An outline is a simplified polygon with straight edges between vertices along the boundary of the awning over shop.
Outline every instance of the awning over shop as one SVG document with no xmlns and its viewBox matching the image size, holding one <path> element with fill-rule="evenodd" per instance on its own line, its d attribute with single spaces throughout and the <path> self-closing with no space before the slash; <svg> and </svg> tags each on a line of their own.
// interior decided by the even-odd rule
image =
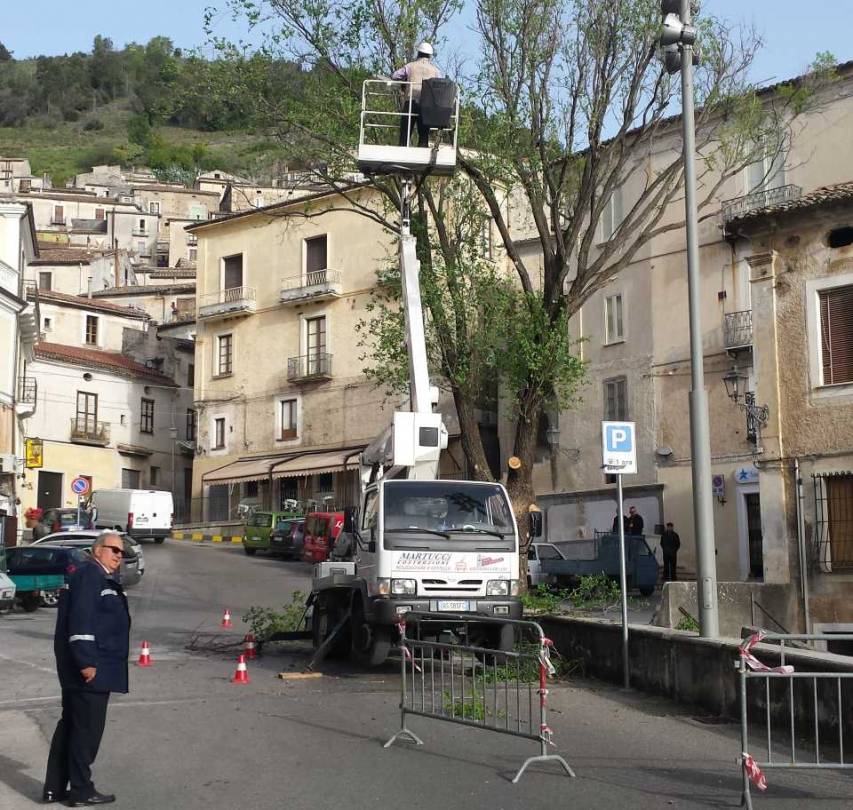
<svg viewBox="0 0 853 810">
<path fill-rule="evenodd" d="M 268 479 L 270 467 L 277 459 L 266 457 L 268 458 L 240 460 L 209 472 L 203 475 L 203 484 L 208 485 L 215 485 L 233 483 L 247 482 Z"/>
<path fill-rule="evenodd" d="M 204 485 L 216 485 L 248 482 L 268 479 L 272 471 L 272 478 L 286 478 L 341 471 L 344 469 L 344 461 L 349 457 L 346 468 L 355 470 L 358 466 L 358 455 L 364 447 L 357 447 L 340 450 L 317 452 L 307 452 L 270 457 L 242 459 L 204 474 L 203 479 Z"/>
<path fill-rule="evenodd" d="M 343 471 L 345 459 L 347 469 L 354 470 L 358 469 L 358 455 L 363 448 L 351 448 L 346 450 L 340 450 L 302 455 L 276 464 L 272 471 L 273 478 L 286 478 L 325 473 Z"/>
</svg>

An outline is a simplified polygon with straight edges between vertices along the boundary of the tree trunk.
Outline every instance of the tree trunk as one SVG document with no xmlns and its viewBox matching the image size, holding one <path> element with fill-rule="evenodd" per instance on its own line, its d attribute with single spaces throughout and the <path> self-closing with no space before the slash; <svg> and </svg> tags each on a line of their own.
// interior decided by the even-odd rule
<svg viewBox="0 0 853 810">
<path fill-rule="evenodd" d="M 535 494 L 532 482 L 532 474 L 538 419 L 541 406 L 524 401 L 523 394 L 517 421 L 513 455 L 519 459 L 521 466 L 517 469 L 508 469 L 507 488 L 518 526 L 521 579 L 521 587 L 525 589 L 527 581 L 527 551 L 532 539 L 529 532 L 529 518 L 530 506 L 535 503 Z"/>
<path fill-rule="evenodd" d="M 479 481 L 493 481 L 494 479 L 486 457 L 478 424 L 476 418 L 474 405 L 465 394 L 454 387 L 453 394 L 460 426 L 462 446 L 472 478 Z"/>
</svg>

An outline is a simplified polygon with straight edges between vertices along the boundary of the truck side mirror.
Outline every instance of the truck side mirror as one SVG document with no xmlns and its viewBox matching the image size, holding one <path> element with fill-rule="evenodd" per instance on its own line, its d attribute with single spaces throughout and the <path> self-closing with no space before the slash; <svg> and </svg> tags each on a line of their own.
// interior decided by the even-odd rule
<svg viewBox="0 0 853 810">
<path fill-rule="evenodd" d="M 347 506 L 344 510 L 344 515 L 342 531 L 349 534 L 357 534 L 358 514 L 358 506 Z"/>
<path fill-rule="evenodd" d="M 543 530 L 543 516 L 541 511 L 531 511 L 529 514 L 529 533 L 531 537 L 536 538 L 541 537 Z"/>
</svg>

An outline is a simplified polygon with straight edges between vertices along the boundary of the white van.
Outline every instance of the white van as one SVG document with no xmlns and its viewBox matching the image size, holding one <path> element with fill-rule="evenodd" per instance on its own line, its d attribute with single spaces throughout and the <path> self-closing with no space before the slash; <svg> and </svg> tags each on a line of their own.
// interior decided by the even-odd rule
<svg viewBox="0 0 853 810">
<path fill-rule="evenodd" d="M 92 503 L 95 509 L 94 518 L 96 529 L 117 529 L 136 539 L 151 538 L 160 544 L 171 532 L 174 513 L 173 497 L 170 491 L 128 489 L 98 489 L 92 493 Z"/>
</svg>

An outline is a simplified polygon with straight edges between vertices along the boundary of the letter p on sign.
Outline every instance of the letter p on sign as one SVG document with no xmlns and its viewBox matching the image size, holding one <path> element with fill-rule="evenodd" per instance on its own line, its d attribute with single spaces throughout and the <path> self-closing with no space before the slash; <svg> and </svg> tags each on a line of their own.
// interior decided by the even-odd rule
<svg viewBox="0 0 853 810">
<path fill-rule="evenodd" d="M 602 440 L 603 460 L 602 467 L 606 473 L 634 474 L 637 472 L 636 455 L 635 426 L 634 422 L 602 422 Z"/>
</svg>

